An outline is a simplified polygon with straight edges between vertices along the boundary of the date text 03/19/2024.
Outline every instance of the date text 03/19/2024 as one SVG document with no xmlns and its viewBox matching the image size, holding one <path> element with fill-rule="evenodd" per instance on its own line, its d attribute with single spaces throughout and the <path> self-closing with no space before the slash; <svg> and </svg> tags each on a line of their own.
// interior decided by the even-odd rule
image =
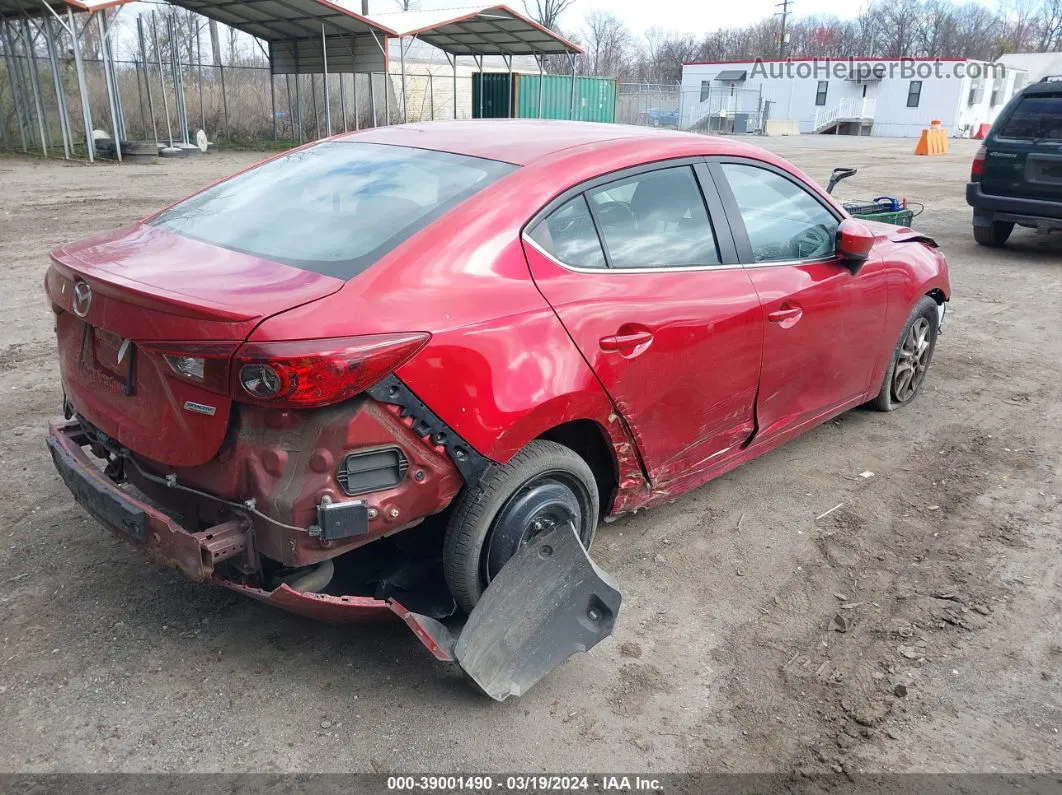
<svg viewBox="0 0 1062 795">
<path fill-rule="evenodd" d="M 661 792 L 662 785 L 658 779 L 636 775 L 606 775 L 602 776 L 534 774 L 522 775 L 517 774 L 498 777 L 483 775 L 449 775 L 389 776 L 387 780 L 387 791 L 438 792 L 444 791 L 497 792 L 580 792 L 586 791 L 643 792 Z"/>
</svg>

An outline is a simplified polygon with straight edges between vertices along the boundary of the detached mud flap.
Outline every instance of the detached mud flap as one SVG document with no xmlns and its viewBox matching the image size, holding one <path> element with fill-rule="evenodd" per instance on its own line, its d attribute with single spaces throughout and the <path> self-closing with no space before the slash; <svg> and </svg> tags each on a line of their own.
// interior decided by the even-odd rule
<svg viewBox="0 0 1062 795">
<path fill-rule="evenodd" d="M 454 660 L 483 691 L 496 700 L 523 694 L 534 684 L 577 652 L 587 651 L 612 634 L 622 597 L 611 577 L 596 566 L 578 540 L 575 528 L 571 524 L 554 528 L 521 548 L 497 575 L 471 613 L 454 646 Z"/>
<path fill-rule="evenodd" d="M 621 603 L 621 595 L 611 577 L 595 565 L 578 540 L 575 529 L 571 524 L 550 529 L 519 550 L 494 579 L 457 635 L 439 620 L 409 609 L 394 599 L 298 592 L 284 584 L 271 592 L 219 579 L 218 584 L 288 611 L 334 623 L 361 623 L 373 617 L 398 616 L 439 661 L 455 662 L 481 690 L 498 701 L 523 694 L 544 676 L 578 652 L 587 651 L 612 634 Z"/>
</svg>

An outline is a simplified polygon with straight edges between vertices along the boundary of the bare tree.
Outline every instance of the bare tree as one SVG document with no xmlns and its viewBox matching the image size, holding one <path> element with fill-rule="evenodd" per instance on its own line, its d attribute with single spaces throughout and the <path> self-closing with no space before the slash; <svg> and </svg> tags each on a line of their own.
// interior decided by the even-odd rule
<svg viewBox="0 0 1062 795">
<path fill-rule="evenodd" d="M 594 75 L 622 76 L 628 65 L 627 61 L 631 47 L 631 35 L 622 21 L 614 15 L 604 11 L 596 10 L 587 15 L 585 22 L 586 54 L 587 71 Z"/>
<path fill-rule="evenodd" d="M 554 31 L 558 31 L 559 19 L 563 12 L 573 5 L 576 0 L 534 0 L 534 8 L 529 6 L 528 0 L 524 0 L 524 6 L 526 13 L 542 26 Z"/>
</svg>

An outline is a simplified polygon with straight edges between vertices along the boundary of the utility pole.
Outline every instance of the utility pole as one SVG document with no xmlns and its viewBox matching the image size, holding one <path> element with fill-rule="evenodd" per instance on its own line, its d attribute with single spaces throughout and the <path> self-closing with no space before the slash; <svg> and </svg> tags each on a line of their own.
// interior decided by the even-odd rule
<svg viewBox="0 0 1062 795">
<path fill-rule="evenodd" d="M 775 16 L 781 16 L 781 27 L 779 41 L 778 58 L 786 58 L 786 50 L 788 42 L 787 37 L 787 20 L 790 13 L 790 8 L 793 4 L 793 0 L 783 0 L 775 6 L 781 8 L 781 12 L 776 12 Z"/>
</svg>

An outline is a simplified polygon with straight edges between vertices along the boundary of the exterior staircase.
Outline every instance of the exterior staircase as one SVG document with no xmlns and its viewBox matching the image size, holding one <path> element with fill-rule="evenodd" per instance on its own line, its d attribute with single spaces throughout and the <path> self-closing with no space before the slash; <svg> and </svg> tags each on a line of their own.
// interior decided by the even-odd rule
<svg viewBox="0 0 1062 795">
<path fill-rule="evenodd" d="M 865 128 L 868 132 L 873 123 L 876 110 L 876 103 L 874 99 L 860 98 L 846 98 L 831 106 L 824 106 L 816 108 L 812 131 L 814 133 L 840 133 L 842 129 L 847 129 L 850 133 L 854 130 L 855 134 L 863 134 Z"/>
</svg>

